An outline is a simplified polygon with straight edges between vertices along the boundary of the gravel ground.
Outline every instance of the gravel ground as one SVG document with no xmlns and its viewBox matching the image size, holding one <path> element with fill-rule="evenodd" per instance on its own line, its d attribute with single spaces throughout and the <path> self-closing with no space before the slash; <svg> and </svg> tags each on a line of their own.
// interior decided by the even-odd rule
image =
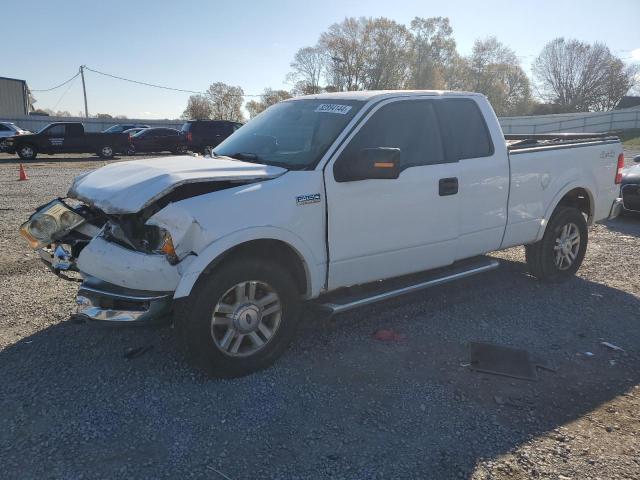
<svg viewBox="0 0 640 480">
<path fill-rule="evenodd" d="M 169 328 L 104 328 L 70 321 L 77 286 L 51 275 L 17 234 L 18 226 L 36 206 L 64 193 L 74 176 L 103 162 L 83 156 L 72 161 L 46 157 L 26 165 L 30 181 L 17 183 L 17 163 L 0 154 L 0 460 L 1 478 L 124 478 L 295 479 L 409 479 L 640 478 L 640 218 L 623 218 L 593 228 L 586 259 L 576 278 L 562 285 L 544 285 L 526 274 L 521 247 L 500 252 L 501 268 L 483 275 L 335 317 L 306 322 L 295 345 L 270 369 L 238 380 L 212 381 L 186 367 Z M 558 370 L 540 372 L 539 382 L 531 382 L 475 373 L 464 366 L 468 361 L 467 343 L 476 340 L 526 348 Z M 385 343 L 373 339 L 372 332 L 389 327 L 404 335 L 404 340 Z M 150 352 L 131 360 L 123 357 L 128 348 L 152 346 Z M 609 350 L 599 342 L 607 341 L 624 348 L 624 352 Z"/>
</svg>

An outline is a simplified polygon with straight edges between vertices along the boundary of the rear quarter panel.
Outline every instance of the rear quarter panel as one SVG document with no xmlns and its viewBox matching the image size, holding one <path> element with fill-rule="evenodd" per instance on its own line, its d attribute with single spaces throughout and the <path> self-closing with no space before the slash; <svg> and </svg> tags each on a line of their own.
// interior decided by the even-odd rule
<svg viewBox="0 0 640 480">
<path fill-rule="evenodd" d="M 623 152 L 619 140 L 549 148 L 529 149 L 510 153 L 511 181 L 508 214 L 508 222 L 502 248 L 517 245 L 532 243 L 542 238 L 547 222 L 563 196 L 574 188 L 583 188 L 588 192 L 593 214 L 589 220 L 592 223 L 607 218 L 613 202 L 618 197 L 618 186 L 614 183 L 618 155 Z"/>
</svg>

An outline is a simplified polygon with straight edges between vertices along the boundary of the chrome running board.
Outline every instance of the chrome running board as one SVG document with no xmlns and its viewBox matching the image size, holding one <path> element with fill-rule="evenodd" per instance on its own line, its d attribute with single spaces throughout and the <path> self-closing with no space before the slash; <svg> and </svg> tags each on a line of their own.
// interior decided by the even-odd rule
<svg viewBox="0 0 640 480">
<path fill-rule="evenodd" d="M 484 257 L 477 257 L 472 259 L 459 262 L 447 267 L 388 281 L 376 282 L 360 288 L 366 290 L 358 295 L 352 293 L 344 295 L 335 292 L 319 298 L 315 303 L 322 310 L 331 314 L 336 314 L 396 297 L 447 283 L 495 269 L 499 266 L 499 262 L 495 259 Z"/>
</svg>

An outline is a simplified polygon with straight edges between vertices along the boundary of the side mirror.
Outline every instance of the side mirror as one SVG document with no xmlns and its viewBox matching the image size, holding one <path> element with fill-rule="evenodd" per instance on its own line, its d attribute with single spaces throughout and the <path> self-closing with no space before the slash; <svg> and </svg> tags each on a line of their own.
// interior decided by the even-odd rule
<svg viewBox="0 0 640 480">
<path fill-rule="evenodd" d="M 355 158 L 345 158 L 336 163 L 334 167 L 334 175 L 337 182 L 345 182 L 372 179 L 398 179 L 400 171 L 400 158 L 401 150 L 398 148 L 378 147 L 376 148 L 367 148 L 360 150 Z"/>
<path fill-rule="evenodd" d="M 640 163 L 640 155 L 639 155 L 635 157 L 634 156 L 633 161 L 636 163 Z"/>
</svg>

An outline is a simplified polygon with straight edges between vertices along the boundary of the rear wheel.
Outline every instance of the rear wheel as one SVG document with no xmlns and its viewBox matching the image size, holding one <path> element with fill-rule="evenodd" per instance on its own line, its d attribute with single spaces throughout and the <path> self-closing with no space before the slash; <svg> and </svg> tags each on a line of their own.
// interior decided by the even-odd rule
<svg viewBox="0 0 640 480">
<path fill-rule="evenodd" d="M 543 238 L 534 244 L 525 246 L 526 260 L 532 274 L 542 280 L 552 282 L 559 282 L 567 280 L 577 272 L 585 256 L 588 239 L 588 231 L 586 221 L 582 212 L 576 208 L 559 207 L 552 216 L 546 228 Z"/>
<path fill-rule="evenodd" d="M 176 312 L 175 322 L 189 359 L 212 376 L 229 378 L 241 376 L 263 369 L 272 364 L 284 351 L 294 336 L 298 322 L 300 306 L 296 285 L 291 275 L 277 263 L 258 259 L 243 259 L 225 263 L 201 280 L 184 303 L 185 308 Z"/>
<path fill-rule="evenodd" d="M 25 144 L 17 147 L 16 151 L 19 157 L 24 160 L 34 159 L 37 155 L 37 150 L 35 146 L 29 144 Z"/>
<path fill-rule="evenodd" d="M 113 147 L 109 145 L 103 145 L 98 152 L 98 155 L 102 158 L 112 158 L 114 155 Z"/>
<path fill-rule="evenodd" d="M 172 153 L 175 155 L 185 154 L 187 151 L 187 149 L 185 145 L 179 145 L 175 147 L 171 152 Z"/>
</svg>

